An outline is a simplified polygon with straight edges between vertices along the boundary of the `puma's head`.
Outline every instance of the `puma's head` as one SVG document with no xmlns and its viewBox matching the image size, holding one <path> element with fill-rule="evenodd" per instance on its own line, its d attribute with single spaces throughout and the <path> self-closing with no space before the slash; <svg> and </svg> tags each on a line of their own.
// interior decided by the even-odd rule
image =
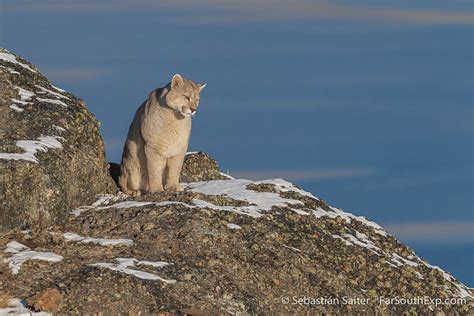
<svg viewBox="0 0 474 316">
<path fill-rule="evenodd" d="M 166 100 L 167 106 L 184 116 L 191 116 L 195 114 L 199 103 L 200 97 L 200 93 L 207 83 L 197 84 L 190 80 L 182 78 L 182 76 L 176 73 L 169 84 L 169 90 L 166 95 Z"/>
</svg>

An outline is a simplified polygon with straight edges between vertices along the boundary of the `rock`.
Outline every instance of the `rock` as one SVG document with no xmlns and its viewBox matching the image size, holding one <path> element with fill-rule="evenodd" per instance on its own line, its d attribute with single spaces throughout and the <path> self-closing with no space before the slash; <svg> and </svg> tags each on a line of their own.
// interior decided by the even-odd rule
<svg viewBox="0 0 474 316">
<path fill-rule="evenodd" d="M 16 229 L 5 231 L 0 238 L 0 293 L 8 293 L 18 312 L 28 313 L 21 300 L 26 297 L 33 308 L 67 315 L 110 314 L 156 315 L 255 314 L 414 315 L 418 314 L 463 315 L 474 313 L 474 296 L 472 290 L 446 272 L 420 259 L 413 250 L 402 244 L 376 223 L 333 207 L 313 195 L 282 179 L 259 181 L 234 179 L 221 173 L 216 162 L 204 153 L 188 153 L 182 172 L 183 192 L 150 194 L 131 198 L 121 193 L 96 195 L 117 190 L 108 174 L 97 122 L 79 99 L 50 85 L 34 66 L 5 51 L 0 51 L 3 60 L 0 69 L 0 124 L 2 140 L 0 158 L 2 228 L 42 226 L 29 232 Z M 391 298 L 426 298 L 436 300 L 436 304 L 390 304 Z M 110 164 L 109 171 L 116 176 L 118 165 Z M 456 304 L 439 304 L 446 299 Z M 27 144 L 18 140 L 31 140 Z"/>
<path fill-rule="evenodd" d="M 208 311 L 203 310 L 195 308 L 185 308 L 179 310 L 183 315 L 196 316 L 202 315 L 202 316 L 206 315 L 210 315 L 210 312 Z"/>
<path fill-rule="evenodd" d="M 180 177 L 180 182 L 192 182 L 212 180 L 221 180 L 230 179 L 231 177 L 221 172 L 216 161 L 210 157 L 207 153 L 201 152 L 191 152 L 186 154 Z M 118 187 L 118 178 L 120 174 L 120 164 L 111 162 L 109 164 L 109 173 Z"/>
<path fill-rule="evenodd" d="M 185 192 L 154 194 L 133 198 L 120 194 L 103 196 L 77 214 L 70 214 L 64 223 L 50 227 L 41 233 L 33 231 L 30 236 L 14 231 L 4 234 L 0 241 L 0 254 L 7 245 L 23 251 L 61 255 L 64 259 L 56 262 L 30 259 L 23 262 L 13 281 L 9 273 L 0 274 L 0 292 L 8 292 L 14 297 L 27 297 L 47 288 L 59 286 L 65 302 L 59 314 L 156 314 L 163 313 L 200 314 L 273 314 L 277 313 L 300 314 L 377 314 L 386 315 L 439 313 L 465 315 L 473 312 L 474 297 L 471 290 L 446 272 L 425 262 L 376 223 L 332 207 L 322 200 L 281 179 L 256 182 L 239 179 L 205 181 L 185 184 Z M 389 299 L 396 298 L 466 299 L 453 305 L 390 304 Z M 323 304 L 293 304 L 294 300 L 306 298 L 326 298 Z M 18 254 L 10 250 L 2 254 L 5 263 L 14 262 L 13 257 Z M 344 298 L 354 304 L 336 304 L 334 300 Z M 243 227 L 237 230 L 229 228 L 228 222 Z"/>
<path fill-rule="evenodd" d="M 66 217 L 64 213 L 78 206 L 92 202 L 97 194 L 110 193 L 115 191 L 115 187 L 107 171 L 103 141 L 99 131 L 99 122 L 86 108 L 83 101 L 71 94 L 53 86 L 39 71 L 34 65 L 4 49 L 0 49 L 0 215 L 0 231 L 16 227 L 21 229 L 44 226 L 59 222 Z"/>
<path fill-rule="evenodd" d="M 53 288 L 47 288 L 39 293 L 27 299 L 27 303 L 36 311 L 57 312 L 62 308 L 63 304 L 63 297 L 61 293 L 57 289 Z"/>
<path fill-rule="evenodd" d="M 223 174 L 220 170 L 218 165 L 216 161 L 210 157 L 207 153 L 201 152 L 195 152 L 186 154 L 185 159 L 181 173 L 180 182 L 186 182 L 184 183 L 192 182 L 214 180 L 223 180 L 231 178 L 227 175 Z"/>
</svg>

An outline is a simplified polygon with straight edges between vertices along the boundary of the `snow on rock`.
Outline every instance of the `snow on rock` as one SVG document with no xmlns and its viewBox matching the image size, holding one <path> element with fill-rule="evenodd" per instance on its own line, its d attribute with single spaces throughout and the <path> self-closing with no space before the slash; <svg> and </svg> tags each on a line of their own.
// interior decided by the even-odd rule
<svg viewBox="0 0 474 316">
<path fill-rule="evenodd" d="M 62 127 L 55 125 L 53 125 L 53 129 L 54 128 L 60 132 L 65 132 L 66 130 Z"/>
<path fill-rule="evenodd" d="M 443 275 L 444 279 L 445 279 L 455 286 L 455 289 L 459 297 L 468 298 L 474 299 L 474 295 L 471 294 L 466 286 L 460 282 L 456 281 L 450 274 L 440 268 L 440 267 L 432 265 L 427 262 L 421 259 L 421 263 L 425 265 L 426 267 L 437 270 Z"/>
<path fill-rule="evenodd" d="M 96 208 L 98 209 L 96 210 L 101 210 L 113 208 L 119 208 L 117 209 L 123 208 L 140 207 L 150 205 L 155 203 L 151 202 L 147 202 L 129 201 L 124 201 L 126 202 L 122 202 L 106 206 Z"/>
<path fill-rule="evenodd" d="M 394 253 L 393 255 L 392 253 L 392 259 L 390 260 L 398 266 L 408 265 L 414 267 L 418 266 L 419 264 L 415 262 L 402 257 L 399 255 Z"/>
<path fill-rule="evenodd" d="M 284 247 L 297 252 L 301 252 L 301 250 L 297 248 L 286 245 L 283 245 Z"/>
<path fill-rule="evenodd" d="M 3 260 L 7 263 L 12 270 L 12 274 L 18 274 L 23 263 L 28 260 L 40 260 L 53 262 L 57 262 L 62 261 L 63 257 L 50 252 L 43 252 L 33 251 L 28 247 L 22 244 L 15 241 L 12 241 L 7 244 L 7 247 L 4 252 L 14 254 L 10 257 Z"/>
<path fill-rule="evenodd" d="M 0 159 L 15 160 L 25 160 L 37 163 L 39 162 L 35 155 L 38 151 L 42 151 L 47 152 L 49 148 L 54 149 L 61 149 L 63 145 L 57 140 L 62 138 L 58 136 L 42 136 L 35 140 L 21 140 L 16 142 L 16 146 L 21 148 L 26 152 L 22 153 L 0 153 Z"/>
<path fill-rule="evenodd" d="M 77 217 L 80 216 L 81 212 L 82 214 L 83 212 L 94 208 L 93 206 L 81 206 L 79 207 L 74 209 L 70 211 L 70 213 Z"/>
<path fill-rule="evenodd" d="M 218 206 L 205 201 L 195 199 L 193 202 L 196 206 L 235 212 L 241 214 L 245 214 L 254 217 L 258 217 L 263 216 L 262 211 L 270 211 L 273 206 L 280 207 L 290 207 L 292 210 L 301 215 L 311 215 L 306 211 L 295 208 L 291 208 L 291 204 L 304 204 L 298 200 L 284 198 L 280 197 L 279 192 L 295 192 L 307 197 L 320 200 L 310 193 L 300 189 L 291 183 L 282 179 L 276 179 L 260 181 L 253 181 L 241 179 L 231 179 L 229 180 L 219 180 L 196 182 L 187 184 L 187 189 L 209 195 L 223 195 L 233 199 L 246 201 L 252 205 L 242 206 Z M 334 218 L 340 216 L 349 223 L 353 220 L 361 222 L 367 226 L 372 227 L 376 233 L 383 236 L 387 236 L 386 231 L 379 225 L 361 216 L 356 216 L 331 206 L 332 213 L 319 207 L 311 212 L 317 217 L 326 216 Z M 246 188 L 250 184 L 273 184 L 278 193 L 266 192 L 257 192 Z"/>
<path fill-rule="evenodd" d="M 227 226 L 228 228 L 233 229 L 242 229 L 242 227 L 236 224 L 230 223 L 228 223 Z"/>
<path fill-rule="evenodd" d="M 3 251 L 7 253 L 16 253 L 20 252 L 24 250 L 28 250 L 29 248 L 26 246 L 22 244 L 15 241 L 12 241 L 7 244 L 7 248 Z"/>
<path fill-rule="evenodd" d="M 51 85 L 54 89 L 62 93 L 65 93 L 67 91 L 65 90 L 53 85 Z"/>
<path fill-rule="evenodd" d="M 21 108 L 14 104 L 13 104 L 9 106 L 10 108 L 18 112 L 22 112 L 25 110 Z"/>
<path fill-rule="evenodd" d="M 20 100 L 13 98 L 11 98 L 11 102 L 12 100 L 13 104 L 22 105 L 26 105 L 30 103 L 30 102 Z"/>
<path fill-rule="evenodd" d="M 72 232 L 68 232 L 63 234 L 64 239 L 68 241 L 71 241 L 83 243 L 90 243 L 97 244 L 103 246 L 112 246 L 121 245 L 132 246 L 133 244 L 133 240 L 129 239 L 109 239 L 103 238 L 83 237 Z"/>
<path fill-rule="evenodd" d="M 367 220 L 365 217 L 353 215 L 353 214 L 345 212 L 340 209 L 329 206 L 332 212 L 324 210 L 323 208 L 319 207 L 313 210 L 313 214 L 317 217 L 321 217 L 326 216 L 331 218 L 342 217 L 346 222 L 351 223 L 352 219 L 360 222 L 367 226 L 372 227 L 377 234 L 384 236 L 388 236 L 387 232 L 379 225 L 377 223 Z"/>
<path fill-rule="evenodd" d="M 24 300 L 13 298 L 12 300 L 11 298 L 7 307 L 0 308 L 0 316 L 5 316 L 9 315 L 13 316 L 13 315 L 17 316 L 21 315 L 21 316 L 25 315 L 25 316 L 29 315 L 40 316 L 47 316 L 52 315 L 52 314 L 45 312 L 35 312 L 27 308 Z"/>
<path fill-rule="evenodd" d="M 15 87 L 17 90 L 18 88 L 18 91 L 21 101 L 28 101 L 32 99 L 35 95 L 35 93 L 20 87 L 16 86 Z"/>
<path fill-rule="evenodd" d="M 40 88 L 40 92 L 37 93 L 40 94 L 48 94 L 52 95 L 56 97 L 62 98 L 68 100 L 70 100 L 70 98 L 61 94 L 48 89 L 43 87 L 39 85 L 35 85 L 39 90 Z M 62 90 L 63 93 L 66 91 Z"/>
<path fill-rule="evenodd" d="M 178 205 L 184 205 L 184 206 L 192 208 L 194 206 L 181 202 L 170 201 L 160 202 L 149 202 L 129 201 L 125 201 L 123 202 L 96 208 L 98 209 L 96 210 L 101 210 L 113 208 L 119 208 L 117 209 L 125 208 L 129 208 L 147 206 L 152 205 L 157 206 Z"/>
<path fill-rule="evenodd" d="M 7 69 L 5 70 L 9 71 L 9 73 L 13 74 L 17 74 L 19 75 L 20 73 L 16 71 L 11 68 L 3 66 L 0 65 L 0 68 Z"/>
<path fill-rule="evenodd" d="M 0 59 L 4 60 L 11 63 L 19 65 L 24 68 L 34 73 L 37 73 L 37 71 L 33 69 L 29 66 L 17 60 L 15 56 L 6 50 L 4 48 L 1 52 L 0 50 Z"/>
<path fill-rule="evenodd" d="M 149 202 L 129 201 L 125 201 L 113 204 L 109 204 L 129 197 L 120 191 L 119 193 L 115 195 L 109 194 L 99 195 L 97 200 L 91 205 L 81 206 L 77 208 L 70 211 L 70 213 L 77 217 L 78 216 L 85 211 L 93 209 L 95 210 L 118 209 L 140 207 L 153 205 L 154 206 L 180 205 L 185 206 L 189 208 L 193 208 L 195 206 L 180 202 L 173 201 L 157 202 Z"/>
<path fill-rule="evenodd" d="M 292 183 L 280 178 L 276 178 L 278 179 L 274 179 L 259 181 L 253 182 L 256 184 L 273 184 L 278 192 L 295 192 L 300 194 L 314 199 L 319 200 L 319 199 L 309 192 L 303 190 L 298 188 Z"/>
<path fill-rule="evenodd" d="M 59 100 L 55 99 L 41 98 L 37 97 L 36 100 L 39 100 L 37 101 L 48 103 L 62 106 L 67 107 L 67 104 Z"/>
<path fill-rule="evenodd" d="M 261 211 L 270 211 L 273 206 L 280 207 L 291 207 L 291 204 L 304 204 L 298 200 L 282 198 L 278 193 L 266 192 L 258 192 L 247 189 L 247 185 L 254 183 L 253 181 L 241 179 L 235 179 L 231 180 L 219 180 L 196 182 L 187 184 L 187 189 L 208 195 L 223 195 L 232 199 L 246 201 L 252 205 L 240 206 L 217 206 L 207 202 L 195 199 L 192 204 L 202 207 L 209 207 L 215 209 L 220 209 L 248 215 L 254 217 L 260 217 L 264 215 Z M 300 212 L 302 210 L 292 209 L 296 212 Z"/>
<path fill-rule="evenodd" d="M 158 280 L 167 283 L 171 284 L 176 283 L 176 280 L 170 279 L 165 279 L 155 274 L 139 270 L 128 268 L 131 267 L 135 267 L 138 265 L 146 265 L 158 268 L 170 265 L 170 263 L 159 261 L 155 262 L 149 261 L 140 261 L 136 259 L 132 258 L 116 258 L 117 263 L 99 263 L 91 264 L 90 266 L 105 268 L 127 274 L 132 275 L 139 278 L 147 280 Z"/>
<path fill-rule="evenodd" d="M 350 234 L 343 234 L 342 237 L 346 237 L 345 238 L 349 243 L 363 247 L 368 249 L 372 252 L 376 254 L 377 254 L 380 249 L 376 246 L 375 246 L 373 242 L 368 239 L 364 234 L 359 233 L 355 236 Z M 359 234 L 365 236 L 365 237 L 360 238 L 356 237 Z"/>
<path fill-rule="evenodd" d="M 220 176 L 221 175 L 226 178 L 231 180 L 235 179 L 235 178 L 226 173 L 222 172 L 220 172 Z"/>
</svg>

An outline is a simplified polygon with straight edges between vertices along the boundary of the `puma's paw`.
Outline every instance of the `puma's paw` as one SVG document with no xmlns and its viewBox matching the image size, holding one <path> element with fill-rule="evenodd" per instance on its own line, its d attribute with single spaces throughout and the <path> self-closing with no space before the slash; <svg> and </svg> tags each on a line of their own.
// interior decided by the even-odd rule
<svg viewBox="0 0 474 316">
<path fill-rule="evenodd" d="M 135 191 L 134 190 L 122 189 L 122 192 L 127 195 L 131 197 L 141 196 L 141 192 L 139 190 Z"/>
<path fill-rule="evenodd" d="M 141 196 L 141 192 L 138 190 L 136 191 L 130 191 L 130 194 L 128 194 L 132 197 L 136 197 Z"/>
<path fill-rule="evenodd" d="M 149 189 L 147 193 L 159 193 L 164 192 L 164 191 L 163 187 L 159 187 L 157 188 Z"/>
<path fill-rule="evenodd" d="M 183 191 L 183 188 L 178 184 L 174 184 L 176 185 L 171 185 L 166 187 L 166 191 L 171 192 L 179 192 Z"/>
</svg>

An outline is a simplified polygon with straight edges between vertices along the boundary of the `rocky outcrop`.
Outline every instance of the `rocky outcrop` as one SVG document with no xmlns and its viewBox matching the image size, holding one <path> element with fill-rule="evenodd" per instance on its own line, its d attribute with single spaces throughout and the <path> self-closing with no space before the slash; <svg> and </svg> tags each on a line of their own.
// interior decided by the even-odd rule
<svg viewBox="0 0 474 316">
<path fill-rule="evenodd" d="M 190 152 L 186 153 L 180 177 L 180 182 L 191 182 L 213 180 L 222 180 L 231 178 L 231 177 L 221 172 L 218 165 L 217 161 L 211 158 L 207 153 L 201 152 Z M 120 173 L 120 164 L 111 162 L 109 165 L 109 173 L 118 187 L 118 180 Z"/>
<path fill-rule="evenodd" d="M 0 49 L 0 215 L 0 231 L 15 227 L 26 228 L 39 225 L 44 226 L 61 221 L 65 216 L 65 212 L 77 206 L 93 202 L 95 195 L 115 191 L 115 186 L 108 175 L 103 142 L 99 132 L 99 124 L 95 117 L 87 109 L 83 101 L 71 94 L 52 85 L 39 71 L 35 66 L 16 55 L 4 49 Z"/>
<path fill-rule="evenodd" d="M 150 314 L 164 312 L 171 314 L 198 314 L 202 312 L 240 314 L 306 313 L 311 312 L 338 314 L 398 315 L 404 312 L 423 314 L 466 314 L 472 312 L 473 298 L 471 290 L 442 270 L 420 259 L 413 250 L 403 245 L 376 223 L 333 207 L 322 200 L 281 179 L 255 182 L 239 179 L 187 182 L 185 191 L 178 193 L 159 193 L 133 198 L 120 194 L 99 196 L 95 203 L 72 210 L 64 224 L 33 231 L 12 231 L 0 240 L 0 272 L 0 291 L 29 302 L 48 289 L 57 289 L 62 300 L 60 314 L 90 314 L 102 311 L 108 314 Z M 24 311 L 25 307 L 18 305 L 10 308 Z"/>
<path fill-rule="evenodd" d="M 324 314 L 398 315 L 405 314 L 465 315 L 474 312 L 472 291 L 448 273 L 420 259 L 413 250 L 402 244 L 376 223 L 333 207 L 322 200 L 282 179 L 254 181 L 233 178 L 222 173 L 214 160 L 204 153 L 187 154 L 181 177 L 185 191 L 177 193 L 157 193 L 131 198 L 117 191 L 107 173 L 103 144 L 95 118 L 78 98 L 50 84 L 33 65 L 5 50 L 0 50 L 0 201 L 0 226 L 4 231 L 0 236 L 0 314 L 29 314 L 33 311 L 47 311 L 59 314 L 121 314 L 166 315 L 311 313 Z M 117 177 L 117 165 L 111 164 L 110 173 Z"/>
</svg>

